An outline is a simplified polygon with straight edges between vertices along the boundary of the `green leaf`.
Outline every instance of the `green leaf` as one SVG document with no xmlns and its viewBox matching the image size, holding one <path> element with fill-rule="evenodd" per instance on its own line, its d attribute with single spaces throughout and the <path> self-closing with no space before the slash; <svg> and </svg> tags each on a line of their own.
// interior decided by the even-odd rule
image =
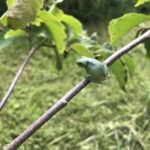
<svg viewBox="0 0 150 150">
<path fill-rule="evenodd" d="M 76 38 L 80 33 L 81 35 L 81 33 L 83 30 L 82 24 L 75 18 L 73 16 L 67 15 L 63 15 L 62 21 L 71 27 L 71 28 L 73 32 L 73 38 Z"/>
<path fill-rule="evenodd" d="M 123 59 L 128 70 L 128 73 L 131 78 L 133 77 L 135 71 L 136 65 L 133 58 L 132 57 L 128 55 L 124 55 L 122 59 Z"/>
<path fill-rule="evenodd" d="M 150 2 L 150 0 L 138 0 L 136 4 L 135 3 L 135 7 L 137 7 L 147 2 Z"/>
<path fill-rule="evenodd" d="M 59 52 L 59 53 L 63 53 L 66 47 L 65 44 L 65 40 L 67 36 L 66 37 L 65 29 L 64 25 L 54 16 L 53 17 L 52 13 L 44 11 L 41 11 L 39 14 L 39 16 L 43 21 L 47 27 L 49 31 L 49 32 L 53 39 Z"/>
<path fill-rule="evenodd" d="M 43 0 L 15 0 L 13 6 L 8 10 L 6 14 L 8 22 L 8 26 L 12 29 L 24 28 L 31 22 L 35 19 L 38 12 L 39 12 L 43 5 Z"/>
<path fill-rule="evenodd" d="M 7 26 L 7 18 L 5 14 L 0 18 L 0 24 L 3 26 Z"/>
<path fill-rule="evenodd" d="M 117 40 L 118 40 L 132 29 L 141 23 L 145 21 L 150 20 L 150 16 L 146 15 L 133 13 L 128 13 L 130 14 L 126 14 L 119 18 L 115 19 L 112 20 L 109 25 L 109 30 L 110 40 L 113 45 Z"/>
<path fill-rule="evenodd" d="M 8 8 L 9 8 L 13 5 L 14 1 L 15 0 L 6 0 Z"/>
<path fill-rule="evenodd" d="M 20 29 L 16 29 L 18 30 L 10 30 L 7 32 L 6 33 L 4 37 L 5 37 L 5 39 L 16 37 L 22 37 L 23 36 L 24 37 L 29 35 L 24 31 Z"/>
<path fill-rule="evenodd" d="M 76 43 L 72 45 L 71 48 L 79 54 L 79 55 L 89 57 L 93 57 L 92 53 L 91 53 L 87 47 L 83 44 L 79 43 Z"/>
<path fill-rule="evenodd" d="M 51 11 L 51 12 L 55 17 L 61 21 L 63 17 L 64 13 L 62 10 L 56 7 L 54 7 Z"/>
<path fill-rule="evenodd" d="M 144 46 L 146 50 L 147 57 L 150 58 L 150 39 L 148 39 L 144 41 Z"/>
<path fill-rule="evenodd" d="M 62 22 L 63 22 L 69 26 L 71 27 L 73 34 L 72 33 L 72 38 L 76 38 L 83 30 L 82 24 L 81 24 L 79 20 L 78 20 L 72 16 L 70 15 L 64 14 L 64 12 L 56 7 L 52 10 L 52 14 L 58 19 Z"/>
<path fill-rule="evenodd" d="M 135 64 L 135 63 L 132 57 L 131 56 L 126 54 L 127 55 L 124 55 L 121 59 L 116 61 L 111 67 L 112 71 L 116 78 L 120 86 L 124 89 L 129 77 L 132 78 L 134 74 L 136 65 Z"/>
<path fill-rule="evenodd" d="M 14 40 L 13 38 L 9 39 L 5 39 L 4 37 L 4 33 L 2 32 L 0 32 L 0 49 L 2 49 L 12 44 Z"/>
<path fill-rule="evenodd" d="M 120 60 L 117 60 L 113 65 L 112 63 L 111 68 L 112 72 L 115 76 L 119 84 L 123 89 L 126 83 L 125 76 L 126 76 L 125 71 L 125 69 L 123 65 Z"/>
<path fill-rule="evenodd" d="M 36 26 L 39 27 L 40 27 L 43 22 L 40 18 L 36 18 L 31 24 Z"/>
</svg>

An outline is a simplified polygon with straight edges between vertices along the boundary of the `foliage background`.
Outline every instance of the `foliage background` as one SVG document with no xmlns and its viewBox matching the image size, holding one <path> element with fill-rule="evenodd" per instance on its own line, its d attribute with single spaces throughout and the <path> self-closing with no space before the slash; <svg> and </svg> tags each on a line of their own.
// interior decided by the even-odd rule
<svg viewBox="0 0 150 150">
<path fill-rule="evenodd" d="M 136 12 L 149 13 L 150 11 L 149 9 L 150 5 L 149 3 L 147 3 L 139 7 L 138 8 L 138 9 L 133 7 L 136 2 L 136 0 L 97 0 L 88 1 L 84 0 L 79 1 L 73 0 L 66 0 L 62 3 L 60 3 L 60 8 L 61 8 L 67 13 L 69 13 L 86 23 L 93 22 L 94 20 L 94 23 L 102 23 L 107 22 L 112 19 L 119 17 L 126 13 L 132 12 Z"/>
<path fill-rule="evenodd" d="M 74 99 L 66 108 L 54 117 L 23 145 L 20 149 L 30 150 L 31 148 L 34 150 L 63 150 L 79 149 L 84 150 L 96 150 L 103 149 L 108 150 L 128 150 L 150 150 L 150 124 L 150 113 L 149 109 L 150 105 L 150 86 L 149 77 L 150 71 L 149 69 L 150 61 L 145 59 L 145 52 L 142 45 L 140 45 L 132 52 L 136 62 L 138 64 L 133 79 L 129 81 L 126 92 L 121 90 L 112 74 L 111 78 L 102 85 L 91 84 L 78 95 Z M 0 114 L 0 149 L 3 149 L 3 146 L 8 143 L 27 127 L 35 120 L 47 109 L 52 105 L 69 89 L 83 78 L 81 71 L 76 65 L 76 60 L 79 56 L 75 54 L 71 55 L 65 61 L 63 70 L 59 72 L 56 70 L 54 64 L 55 60 L 53 56 L 55 54 L 48 49 L 41 49 L 35 53 L 18 83 L 12 96 L 10 102 Z M 92 4 L 97 1 L 88 1 L 88 3 L 83 0 L 80 5 L 77 1 L 65 1 L 64 10 L 69 11 L 81 19 L 90 30 L 94 27 L 95 28 L 94 21 L 99 19 L 98 24 L 102 25 L 101 21 L 104 20 L 108 22 L 111 17 L 117 17 L 128 10 L 124 9 L 119 9 L 120 11 L 113 9 L 110 1 L 98 1 L 103 9 L 96 8 L 99 6 Z M 26 42 L 22 43 L 21 39 L 8 48 L 0 50 L 0 98 L 2 98 L 17 70 L 24 58 L 27 52 Z M 71 2 L 79 5 L 78 7 L 75 7 L 79 14 L 73 12 L 73 7 L 68 7 Z M 104 26 L 101 28 L 97 27 L 101 34 L 106 35 L 108 30 Z M 124 45 L 132 39 L 129 34 L 120 45 Z M 127 7 L 130 11 L 130 5 L 122 5 L 122 7 Z M 107 3 L 108 8 L 103 6 L 102 3 Z M 114 13 L 108 13 L 104 19 L 107 10 Z M 96 7 L 92 7 L 89 12 L 89 6 L 98 6 Z M 129 3 L 132 1 L 122 1 L 123 2 Z M 97 10 L 101 10 L 101 13 L 97 13 Z M 102 37 L 102 39 L 108 37 Z M 75 4 L 71 6 L 76 6 Z"/>
</svg>

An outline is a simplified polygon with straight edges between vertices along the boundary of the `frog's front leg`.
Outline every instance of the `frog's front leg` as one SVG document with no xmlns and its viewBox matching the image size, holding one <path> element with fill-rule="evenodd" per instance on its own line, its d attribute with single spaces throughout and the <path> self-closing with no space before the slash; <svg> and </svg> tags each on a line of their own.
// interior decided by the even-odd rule
<svg viewBox="0 0 150 150">
<path fill-rule="evenodd" d="M 86 78 L 87 80 L 94 83 L 99 83 L 99 81 L 95 80 L 92 75 L 88 74 L 87 73 Z"/>
<path fill-rule="evenodd" d="M 92 80 L 92 78 L 90 74 L 87 74 L 86 77 L 87 80 L 90 81 Z"/>
</svg>

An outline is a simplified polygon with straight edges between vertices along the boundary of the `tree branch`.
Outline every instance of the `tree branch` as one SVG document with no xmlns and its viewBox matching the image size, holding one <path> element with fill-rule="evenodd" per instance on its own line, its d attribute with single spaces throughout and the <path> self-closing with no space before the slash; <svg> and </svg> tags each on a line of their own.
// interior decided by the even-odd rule
<svg viewBox="0 0 150 150">
<path fill-rule="evenodd" d="M 34 52 L 40 48 L 42 45 L 43 47 L 43 45 L 46 40 L 47 39 L 43 39 L 40 44 L 39 43 L 36 47 L 32 47 L 24 61 L 20 67 L 17 73 L 16 74 L 16 75 L 13 80 L 7 91 L 5 95 L 0 102 L 0 112 L 4 107 L 6 103 L 7 103 L 10 96 L 13 91 L 16 84 L 19 78 L 23 72 L 24 68 L 25 68 Z"/>
<path fill-rule="evenodd" d="M 35 132 L 45 123 L 53 116 L 68 104 L 70 100 L 84 88 L 89 84 L 89 81 L 85 80 L 83 80 L 74 87 L 68 92 L 55 104 L 40 117 L 28 128 L 23 132 L 15 139 L 6 147 L 6 150 L 14 150 L 18 148 L 21 145 Z M 104 61 L 109 67 L 112 63 L 113 63 L 123 55 L 133 48 L 134 47 L 143 42 L 145 39 L 150 38 L 150 30 L 149 30 L 142 35 L 128 44 L 124 47 L 117 51 L 112 55 Z"/>
</svg>

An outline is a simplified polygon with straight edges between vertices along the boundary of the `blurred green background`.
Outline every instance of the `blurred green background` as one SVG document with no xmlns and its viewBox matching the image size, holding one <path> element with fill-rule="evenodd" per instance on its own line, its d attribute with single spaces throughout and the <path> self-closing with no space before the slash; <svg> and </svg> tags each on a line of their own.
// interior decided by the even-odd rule
<svg viewBox="0 0 150 150">
<path fill-rule="evenodd" d="M 137 65 L 134 77 L 129 82 L 127 86 L 126 92 L 121 90 L 114 76 L 111 73 L 111 78 L 102 85 L 98 85 L 92 83 L 78 94 L 68 106 L 56 115 L 28 140 L 23 145 L 20 149 L 29 150 L 150 150 L 150 79 L 149 81 L 150 68 L 149 70 L 150 62 L 145 57 L 145 52 L 142 44 L 132 51 L 135 61 Z M 73 52 L 67 59 L 64 60 L 64 66 L 62 71 L 57 71 L 55 65 L 54 53 L 50 49 L 42 48 L 34 54 L 33 58 L 31 59 L 19 81 L 11 97 L 9 102 L 0 114 L 0 149 L 1 149 L 31 124 L 71 88 L 81 80 L 84 78 L 81 70 L 76 64 L 76 60 L 80 57 Z M 125 0 L 110 0 L 106 1 L 102 0 L 84 1 L 66 0 L 60 7 L 64 9 L 67 13 L 72 14 L 81 20 L 90 31 L 96 29 L 102 35 L 101 39 L 102 41 L 107 39 L 107 26 L 104 25 L 109 23 L 109 20 L 119 16 L 128 11 L 143 11 L 147 10 L 147 5 L 138 10 L 133 9 L 133 1 Z M 28 52 L 27 42 L 20 40 L 15 42 L 13 46 L 0 50 L 0 99 L 3 97 L 15 74 L 23 60 Z M 122 46 L 129 42 L 131 38 L 130 33 L 121 43 Z"/>
</svg>

